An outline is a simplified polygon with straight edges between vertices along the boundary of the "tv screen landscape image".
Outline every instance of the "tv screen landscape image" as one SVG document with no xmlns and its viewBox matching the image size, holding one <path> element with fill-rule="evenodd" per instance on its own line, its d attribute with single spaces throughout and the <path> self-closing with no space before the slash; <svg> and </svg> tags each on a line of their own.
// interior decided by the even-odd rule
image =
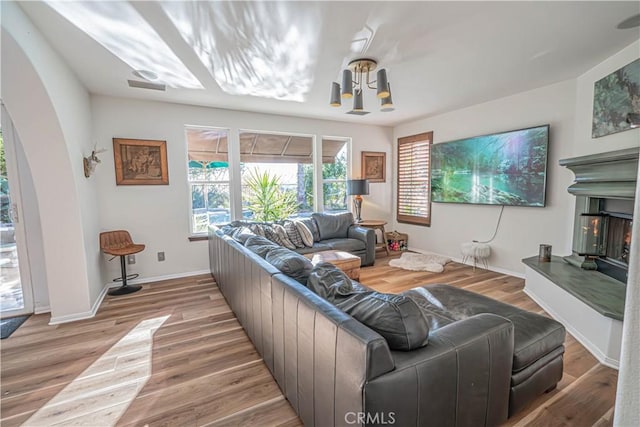
<svg viewBox="0 0 640 427">
<path fill-rule="evenodd" d="M 545 206 L 545 191 L 549 129 L 549 125 L 541 126 L 452 141 L 433 145 L 431 158 L 432 166 L 431 179 L 432 201 L 437 202 L 541 207 Z"/>
</svg>

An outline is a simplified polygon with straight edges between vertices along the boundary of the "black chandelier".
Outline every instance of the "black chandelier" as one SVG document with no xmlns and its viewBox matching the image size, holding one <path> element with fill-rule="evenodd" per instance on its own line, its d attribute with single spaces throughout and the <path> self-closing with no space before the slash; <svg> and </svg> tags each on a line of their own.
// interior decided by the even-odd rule
<svg viewBox="0 0 640 427">
<path fill-rule="evenodd" d="M 377 71 L 376 80 L 370 80 L 370 73 L 377 68 L 377 62 L 369 58 L 360 58 L 350 62 L 347 69 L 343 70 L 342 79 L 342 86 L 336 82 L 332 82 L 331 96 L 330 105 L 336 107 L 341 106 L 341 98 L 353 98 L 353 109 L 348 114 L 364 115 L 370 113 L 364 110 L 363 101 L 363 89 L 366 88 L 377 90 L 377 96 L 381 101 L 381 107 L 380 111 L 386 112 L 394 110 L 391 94 L 390 86 L 385 69 L 380 69 Z"/>
</svg>

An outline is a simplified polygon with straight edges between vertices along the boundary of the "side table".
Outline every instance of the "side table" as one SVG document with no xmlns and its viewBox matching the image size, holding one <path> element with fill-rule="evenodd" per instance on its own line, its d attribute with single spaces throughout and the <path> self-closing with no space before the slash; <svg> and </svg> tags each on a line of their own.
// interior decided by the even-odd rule
<svg viewBox="0 0 640 427">
<path fill-rule="evenodd" d="M 385 238 L 385 226 L 388 222 L 381 220 L 364 220 L 356 224 L 363 227 L 373 229 L 377 229 L 381 230 L 382 234 L 382 243 L 376 243 L 376 250 L 381 249 L 385 250 L 387 256 L 389 256 L 389 252 Z"/>
</svg>

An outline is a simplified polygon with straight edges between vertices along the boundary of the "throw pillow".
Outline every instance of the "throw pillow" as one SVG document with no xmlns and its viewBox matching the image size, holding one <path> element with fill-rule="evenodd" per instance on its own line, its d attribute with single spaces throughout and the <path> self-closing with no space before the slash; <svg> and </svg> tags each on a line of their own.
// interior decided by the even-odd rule
<svg viewBox="0 0 640 427">
<path fill-rule="evenodd" d="M 311 261 L 303 256 L 283 247 L 278 247 L 268 251 L 265 258 L 267 262 L 268 262 L 286 275 L 296 280 L 305 286 L 309 275 L 313 268 Z"/>
<path fill-rule="evenodd" d="M 317 224 L 319 231 L 320 239 L 324 240 L 334 238 L 343 238 L 347 237 L 349 228 L 353 223 L 353 215 L 349 212 L 338 214 L 312 213 L 312 217 Z"/>
<path fill-rule="evenodd" d="M 253 223 L 248 225 L 249 229 L 255 234 L 259 236 L 265 237 L 265 227 L 261 224 L 255 223 Z"/>
<path fill-rule="evenodd" d="M 312 218 L 301 218 L 295 221 L 297 221 L 302 222 L 311 232 L 313 237 L 313 241 L 316 242 L 320 241 L 320 235 L 316 221 Z"/>
<path fill-rule="evenodd" d="M 402 295 L 387 294 L 372 291 L 368 292 L 357 293 L 334 304 L 359 321 L 383 336 L 391 349 L 396 350 L 408 351 L 425 346 L 428 342 L 429 326 L 423 313 L 415 302 L 411 299 Z"/>
<path fill-rule="evenodd" d="M 287 248 L 292 250 L 296 249 L 296 245 L 290 240 L 287 232 L 283 225 L 277 224 L 272 224 L 272 228 L 276 231 L 276 233 L 281 241 L 283 242 L 283 246 Z"/>
<path fill-rule="evenodd" d="M 293 223 L 302 241 L 304 246 L 312 247 L 314 242 L 314 237 L 311 231 L 303 221 L 295 220 Z"/>
<path fill-rule="evenodd" d="M 248 238 L 245 243 L 245 247 L 255 253 L 260 257 L 265 258 L 268 252 L 273 249 L 282 247 L 269 240 L 264 237 L 255 235 Z"/>
<path fill-rule="evenodd" d="M 354 293 L 353 283 L 349 277 L 342 271 L 334 265 L 326 262 L 322 262 L 315 265 L 309 276 L 307 283 L 307 287 L 318 295 L 331 302 L 337 301 L 341 297 L 348 296 Z"/>
<path fill-rule="evenodd" d="M 329 263 L 318 263 L 310 273 L 307 283 L 307 287 L 371 329 L 383 336 L 391 349 L 407 351 L 427 345 L 429 330 L 429 324 L 418 304 L 410 298 L 403 295 L 385 294 L 373 291 L 348 278 L 345 273 Z"/>
<path fill-rule="evenodd" d="M 242 226 L 244 227 L 237 228 L 235 232 L 233 233 L 232 237 L 237 241 L 243 244 L 247 241 L 248 238 L 255 235 L 249 228 Z"/>
<path fill-rule="evenodd" d="M 285 230 L 290 241 L 294 244 L 296 248 L 304 248 L 306 245 L 294 221 L 288 220 L 284 220 L 283 226 Z"/>
<path fill-rule="evenodd" d="M 263 227 L 265 237 L 275 243 L 288 249 L 295 249 L 295 245 L 292 244 L 287 237 L 283 227 L 279 225 L 275 224 L 265 225 Z"/>
</svg>

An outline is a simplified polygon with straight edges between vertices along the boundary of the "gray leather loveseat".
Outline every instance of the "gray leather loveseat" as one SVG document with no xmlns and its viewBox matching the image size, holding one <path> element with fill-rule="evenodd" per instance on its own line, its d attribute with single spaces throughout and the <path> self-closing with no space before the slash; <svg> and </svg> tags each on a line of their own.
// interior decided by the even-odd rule
<svg viewBox="0 0 640 427">
<path fill-rule="evenodd" d="M 209 235 L 209 243 L 211 270 L 222 292 L 291 405 L 307 426 L 356 425 L 380 425 L 394 423 L 398 425 L 497 425 L 507 419 L 514 350 L 514 324 L 506 318 L 488 313 L 475 314 L 430 331 L 427 345 L 411 351 L 392 350 L 382 336 L 282 272 L 232 238 L 211 227 Z"/>
</svg>

